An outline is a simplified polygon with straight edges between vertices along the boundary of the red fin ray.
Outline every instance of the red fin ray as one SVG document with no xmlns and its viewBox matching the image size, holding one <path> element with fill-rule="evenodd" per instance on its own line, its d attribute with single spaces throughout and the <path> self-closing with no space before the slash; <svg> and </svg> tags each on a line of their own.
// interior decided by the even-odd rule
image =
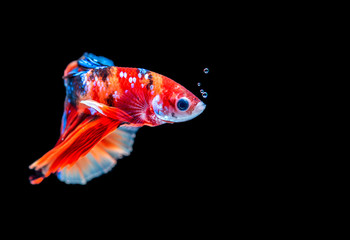
<svg viewBox="0 0 350 240">
<path fill-rule="evenodd" d="M 91 100 L 82 100 L 80 103 L 92 108 L 101 114 L 105 116 L 116 120 L 134 125 L 136 127 L 144 125 L 148 120 L 146 114 L 149 107 L 148 100 L 148 95 L 145 94 L 142 89 L 136 92 L 129 91 L 123 95 L 123 97 L 118 99 L 114 106 L 109 106 L 102 103 Z"/>
</svg>

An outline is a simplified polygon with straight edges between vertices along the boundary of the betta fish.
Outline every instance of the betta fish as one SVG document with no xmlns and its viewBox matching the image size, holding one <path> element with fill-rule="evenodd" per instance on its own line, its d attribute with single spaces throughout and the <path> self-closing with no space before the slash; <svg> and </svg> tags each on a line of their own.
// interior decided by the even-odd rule
<svg viewBox="0 0 350 240">
<path fill-rule="evenodd" d="M 55 146 L 39 159 L 28 167 L 36 172 L 29 179 L 32 184 L 38 184 L 51 174 L 56 174 L 59 180 L 69 184 L 85 184 L 92 179 L 108 172 L 116 165 L 116 161 L 131 153 L 137 130 L 143 126 L 155 127 L 166 123 L 183 122 L 195 118 L 204 111 L 206 105 L 193 94 L 181 85 L 166 76 L 141 68 L 118 67 L 109 59 L 86 52 L 81 58 L 68 64 L 63 76 L 66 94 L 59 138 Z"/>
</svg>

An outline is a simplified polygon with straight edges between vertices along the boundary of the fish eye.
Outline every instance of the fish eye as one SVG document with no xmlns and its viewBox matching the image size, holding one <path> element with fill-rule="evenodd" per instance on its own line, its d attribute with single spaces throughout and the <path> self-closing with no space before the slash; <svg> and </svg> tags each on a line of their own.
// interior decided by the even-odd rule
<svg viewBox="0 0 350 240">
<path fill-rule="evenodd" d="M 189 100 L 186 98 L 180 98 L 177 102 L 177 106 L 178 110 L 182 111 L 186 111 L 189 107 L 190 103 L 189 105 Z"/>
</svg>

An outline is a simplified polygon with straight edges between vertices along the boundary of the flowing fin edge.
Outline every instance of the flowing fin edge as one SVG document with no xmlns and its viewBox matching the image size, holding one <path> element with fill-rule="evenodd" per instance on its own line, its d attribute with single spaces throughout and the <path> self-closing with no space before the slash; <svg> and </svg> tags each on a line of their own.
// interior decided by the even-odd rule
<svg viewBox="0 0 350 240">
<path fill-rule="evenodd" d="M 75 164 L 71 166 L 67 166 L 58 172 L 57 176 L 59 180 L 68 184 L 78 184 L 85 185 L 89 181 L 106 173 L 112 170 L 115 165 L 117 164 L 117 160 L 129 155 L 132 151 L 132 146 L 134 142 L 134 139 L 139 128 L 135 127 L 122 126 L 117 129 L 111 133 L 107 136 L 99 143 L 84 157 L 78 160 Z"/>
</svg>

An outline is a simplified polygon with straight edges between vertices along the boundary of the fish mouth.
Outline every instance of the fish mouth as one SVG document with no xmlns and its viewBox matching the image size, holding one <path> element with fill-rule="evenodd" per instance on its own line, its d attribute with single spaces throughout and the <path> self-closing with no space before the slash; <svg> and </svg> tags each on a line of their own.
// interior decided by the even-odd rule
<svg viewBox="0 0 350 240">
<path fill-rule="evenodd" d="M 207 105 L 202 102 L 199 102 L 193 110 L 191 114 L 192 115 L 187 115 L 179 117 L 177 119 L 173 119 L 170 121 L 177 122 L 183 122 L 191 120 L 195 118 L 199 115 L 205 110 L 206 106 Z"/>
<path fill-rule="evenodd" d="M 205 109 L 206 107 L 206 103 L 205 105 L 202 101 L 198 103 L 193 111 L 193 113 L 197 116 L 201 114 Z"/>
</svg>

